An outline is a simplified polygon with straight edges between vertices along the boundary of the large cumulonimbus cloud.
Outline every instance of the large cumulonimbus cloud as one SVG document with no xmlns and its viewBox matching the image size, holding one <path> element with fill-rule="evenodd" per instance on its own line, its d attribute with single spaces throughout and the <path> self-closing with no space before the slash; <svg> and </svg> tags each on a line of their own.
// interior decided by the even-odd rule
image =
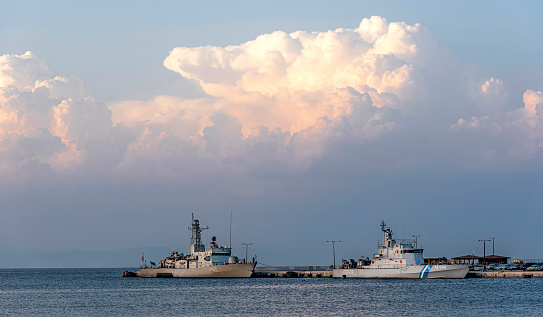
<svg viewBox="0 0 543 317">
<path fill-rule="evenodd" d="M 89 156 L 89 144 L 98 139 L 108 139 L 111 126 L 111 112 L 105 105 L 92 99 L 85 90 L 80 79 L 72 76 L 67 77 L 54 74 L 48 67 L 31 52 L 20 55 L 4 55 L 0 57 L 0 173 L 4 174 L 41 176 L 49 171 L 56 170 L 66 170 L 82 164 Z"/>
<path fill-rule="evenodd" d="M 507 165 L 530 166 L 541 164 L 543 143 L 542 116 L 543 97 L 540 91 L 526 90 L 523 96 L 513 96 L 509 90 L 507 81 L 473 65 L 459 69 L 456 56 L 420 24 L 390 23 L 378 16 L 363 20 L 357 28 L 311 33 L 300 31 L 288 34 L 280 31 L 262 35 L 244 44 L 221 47 L 175 47 L 164 61 L 165 67 L 199 83 L 208 96 L 200 99 L 185 99 L 169 96 L 158 96 L 148 101 L 125 101 L 106 107 L 89 96 L 78 78 L 55 75 L 31 53 L 0 56 L 0 95 L 1 109 L 0 154 L 2 158 L 1 173 L 8 173 L 36 164 L 58 171 L 86 166 L 114 152 L 105 165 L 114 170 L 175 176 L 221 172 L 244 173 L 256 167 L 271 166 L 290 169 L 310 166 L 315 160 L 333 159 L 344 152 L 355 157 L 356 166 L 345 166 L 344 169 L 370 168 L 395 169 L 425 167 L 430 162 L 463 168 L 489 168 Z"/>
</svg>

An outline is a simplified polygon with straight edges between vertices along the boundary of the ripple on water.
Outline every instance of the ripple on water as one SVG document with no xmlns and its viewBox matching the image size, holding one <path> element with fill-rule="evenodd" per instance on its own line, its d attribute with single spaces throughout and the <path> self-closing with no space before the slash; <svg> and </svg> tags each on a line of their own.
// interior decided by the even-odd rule
<svg viewBox="0 0 543 317">
<path fill-rule="evenodd" d="M 37 315 L 60 316 L 70 315 L 121 316 L 188 315 L 193 316 L 216 315 L 246 315 L 261 316 L 268 315 L 297 316 L 320 315 L 338 316 L 367 314 L 376 316 L 393 315 L 425 316 L 432 315 L 509 315 L 538 316 L 543 310 L 543 279 L 474 279 L 452 280 L 363 280 L 341 279 L 281 279 L 277 278 L 255 279 L 155 279 L 121 278 L 122 269 L 44 269 L 12 270 L 0 270 L 0 301 L 4 314 L 28 316 Z"/>
</svg>

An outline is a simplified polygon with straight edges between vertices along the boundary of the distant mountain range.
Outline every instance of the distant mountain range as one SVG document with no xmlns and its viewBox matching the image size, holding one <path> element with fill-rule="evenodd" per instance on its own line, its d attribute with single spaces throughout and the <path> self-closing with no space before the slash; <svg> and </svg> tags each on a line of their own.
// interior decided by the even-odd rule
<svg viewBox="0 0 543 317">
<path fill-rule="evenodd" d="M 83 251 L 77 250 L 62 252 L 24 251 L 10 251 L 0 252 L 0 268 L 107 268 L 123 267 L 130 268 L 140 267 L 141 253 L 143 251 L 148 265 L 150 261 L 157 263 L 171 252 L 170 248 L 160 247 L 142 247 L 140 248 L 133 248 L 116 251 Z"/>
</svg>

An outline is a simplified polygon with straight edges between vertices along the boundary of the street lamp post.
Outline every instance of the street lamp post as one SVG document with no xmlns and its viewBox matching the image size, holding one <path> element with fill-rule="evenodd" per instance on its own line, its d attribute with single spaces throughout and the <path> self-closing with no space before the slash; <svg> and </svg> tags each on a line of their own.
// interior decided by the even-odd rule
<svg viewBox="0 0 543 317">
<path fill-rule="evenodd" d="M 330 241 L 325 241 L 329 243 L 331 242 L 333 245 L 333 267 L 335 270 L 336 265 L 335 264 L 335 244 L 336 242 L 340 243 L 342 241 L 332 240 Z"/>
<path fill-rule="evenodd" d="M 479 241 L 483 241 L 484 249 L 483 266 L 483 272 L 485 271 L 486 267 L 486 242 L 488 241 L 492 241 L 488 239 L 483 239 L 481 240 L 477 240 Z"/>
<path fill-rule="evenodd" d="M 493 252 L 492 255 L 495 255 L 494 247 L 494 243 L 495 237 L 492 237 L 488 239 L 492 239 L 493 245 L 492 243 L 493 250 L 492 248 Z"/>
<path fill-rule="evenodd" d="M 246 246 L 246 253 L 245 262 L 247 263 L 248 247 L 248 246 L 254 244 L 252 243 L 248 243 L 250 244 L 244 243 L 241 244 Z"/>
</svg>

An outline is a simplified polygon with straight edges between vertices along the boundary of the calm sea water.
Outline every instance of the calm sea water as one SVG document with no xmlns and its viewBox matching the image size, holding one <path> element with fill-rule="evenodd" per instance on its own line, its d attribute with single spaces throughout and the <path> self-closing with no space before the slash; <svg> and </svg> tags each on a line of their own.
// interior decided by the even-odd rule
<svg viewBox="0 0 543 317">
<path fill-rule="evenodd" d="M 15 316 L 178 316 L 248 315 L 345 316 L 371 315 L 430 316 L 458 315 L 499 316 L 543 316 L 543 279 L 474 279 L 452 280 L 362 280 L 340 279 L 157 279 L 121 278 L 123 269 L 1 269 L 0 274 L 0 315 Z"/>
</svg>

